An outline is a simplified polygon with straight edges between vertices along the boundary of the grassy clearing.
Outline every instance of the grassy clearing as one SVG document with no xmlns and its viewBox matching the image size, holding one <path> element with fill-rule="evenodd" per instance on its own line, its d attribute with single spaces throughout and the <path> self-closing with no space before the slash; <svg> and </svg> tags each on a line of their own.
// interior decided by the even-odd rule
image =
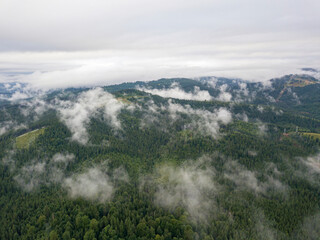
<svg viewBox="0 0 320 240">
<path fill-rule="evenodd" d="M 318 133 L 303 133 L 304 136 L 311 136 L 315 138 L 316 139 L 320 139 L 320 134 Z"/>
<path fill-rule="evenodd" d="M 119 97 L 118 99 L 117 97 L 117 100 L 125 104 L 131 104 L 131 102 L 127 100 L 127 99 L 123 97 Z"/>
<path fill-rule="evenodd" d="M 16 140 L 16 147 L 19 149 L 28 149 L 32 143 L 36 140 L 38 136 L 44 133 L 45 129 L 46 128 L 40 128 L 42 129 L 37 129 L 33 131 L 26 133 L 17 137 Z"/>
<path fill-rule="evenodd" d="M 292 80 L 287 84 L 287 86 L 300 87 L 305 87 L 305 86 L 319 83 L 319 82 L 311 80 L 304 79 L 298 78 L 296 78 Z"/>
</svg>

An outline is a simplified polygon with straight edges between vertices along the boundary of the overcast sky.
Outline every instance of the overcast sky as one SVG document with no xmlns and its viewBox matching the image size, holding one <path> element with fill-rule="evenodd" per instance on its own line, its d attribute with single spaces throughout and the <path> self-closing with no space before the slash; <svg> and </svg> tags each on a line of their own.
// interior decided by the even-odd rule
<svg viewBox="0 0 320 240">
<path fill-rule="evenodd" d="M 47 88 L 77 86 L 104 85 L 129 81 L 152 80 L 163 77 L 193 77 L 211 75 L 218 76 L 239 77 L 249 80 L 262 80 L 288 73 L 297 72 L 303 67 L 320 68 L 320 0 L 312 0 L 172 0 L 153 1 L 147 0 L 0 0 L 0 81 L 17 81 L 30 82 L 35 86 Z"/>
</svg>

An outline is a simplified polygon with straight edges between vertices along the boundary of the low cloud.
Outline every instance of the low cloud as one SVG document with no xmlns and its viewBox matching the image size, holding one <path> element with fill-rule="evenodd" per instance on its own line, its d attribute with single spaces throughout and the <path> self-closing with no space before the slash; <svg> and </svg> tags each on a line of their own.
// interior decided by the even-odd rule
<svg viewBox="0 0 320 240">
<path fill-rule="evenodd" d="M 20 100 L 17 108 L 20 112 L 12 111 L 7 111 L 6 108 L 0 110 L 0 114 L 2 115 L 3 119 L 0 123 L 0 136 L 12 130 L 16 131 L 17 129 L 27 128 L 30 123 L 38 120 L 45 112 L 54 107 L 54 106 L 44 100 L 41 95 L 37 95 L 31 99 L 25 100 Z"/>
<path fill-rule="evenodd" d="M 129 176 L 126 170 L 122 167 L 119 167 L 113 170 L 113 178 L 118 181 L 124 182 L 128 182 L 129 180 Z"/>
<path fill-rule="evenodd" d="M 216 77 L 206 77 L 205 81 L 208 86 L 212 88 L 216 88 L 218 80 Z M 198 78 L 194 78 L 197 80 L 198 80 Z"/>
<path fill-rule="evenodd" d="M 39 119 L 44 113 L 51 109 L 56 110 L 59 118 L 69 129 L 71 131 L 72 135 L 71 139 L 82 144 L 88 143 L 89 139 L 87 128 L 92 117 L 97 117 L 101 112 L 102 118 L 106 121 L 115 129 L 121 129 L 121 124 L 118 119 L 118 115 L 123 107 L 127 107 L 122 102 L 117 100 L 113 95 L 105 91 L 101 88 L 95 88 L 82 93 L 74 100 L 61 100 L 57 98 L 49 102 L 44 99 L 44 92 L 40 91 L 30 100 L 21 100 L 19 106 L 20 112 L 24 117 L 28 117 L 28 120 L 35 121 Z M 23 127 L 23 125 L 19 125 L 13 121 L 0 122 L 0 135 L 5 133 L 11 128 L 18 128 Z"/>
<path fill-rule="evenodd" d="M 79 174 L 76 174 L 71 177 L 64 179 L 63 185 L 67 190 L 71 198 L 75 198 L 79 197 L 83 198 L 87 200 L 93 200 L 101 202 L 104 202 L 108 200 L 112 197 L 114 191 L 114 187 L 109 176 L 98 167 L 95 167 L 88 169 L 84 172 Z"/>
<path fill-rule="evenodd" d="M 273 228 L 271 222 L 267 219 L 262 210 L 258 209 L 253 213 L 253 218 L 255 223 L 255 227 L 253 230 L 258 239 L 263 240 L 269 240 L 282 239 L 285 237 L 283 233 Z"/>
<path fill-rule="evenodd" d="M 56 163 L 63 163 L 68 164 L 68 163 L 73 161 L 75 157 L 74 154 L 66 153 L 68 154 L 57 153 L 52 157 L 52 161 Z"/>
<path fill-rule="evenodd" d="M 193 108 L 189 105 L 183 105 L 176 103 L 170 98 L 166 104 L 162 104 L 156 105 L 153 101 L 149 101 L 144 104 L 145 108 L 142 119 L 141 123 L 141 127 L 148 125 L 156 125 L 164 131 L 167 131 L 167 126 L 177 121 L 181 120 L 185 121 L 183 128 L 191 130 L 199 133 L 205 136 L 212 136 L 213 138 L 217 138 L 221 135 L 220 128 L 222 124 L 229 124 L 233 120 L 232 114 L 228 109 L 223 107 L 215 109 L 205 110 L 207 109 L 199 109 Z M 165 124 L 161 121 L 166 121 L 166 124 Z"/>
<path fill-rule="evenodd" d="M 13 93 L 11 97 L 5 100 L 16 102 L 15 101 L 23 100 L 21 99 L 26 99 L 31 97 L 31 95 L 18 91 L 14 93 Z"/>
<path fill-rule="evenodd" d="M 268 129 L 268 127 L 264 124 L 259 124 L 258 126 L 259 134 L 261 135 L 265 135 Z"/>
<path fill-rule="evenodd" d="M 232 181 L 236 186 L 237 190 L 245 190 L 245 191 L 249 190 L 255 193 L 267 194 L 267 192 L 271 190 L 275 190 L 281 192 L 286 192 L 287 187 L 284 185 L 277 179 L 273 176 L 268 175 L 265 181 L 259 181 L 256 173 L 247 169 L 243 166 L 238 163 L 238 162 L 229 160 L 224 165 L 225 170 L 224 177 Z M 279 172 L 275 172 L 274 175 L 275 175 Z"/>
<path fill-rule="evenodd" d="M 2 159 L 1 163 L 6 166 L 8 166 L 10 171 L 12 172 L 14 171 L 16 166 L 15 167 L 15 163 L 14 158 L 15 152 L 14 150 L 9 150 L 11 151 L 6 152 L 5 156 Z"/>
<path fill-rule="evenodd" d="M 240 89 L 234 89 L 234 102 L 241 102 L 245 101 L 250 102 L 254 100 L 256 96 L 256 92 L 254 91 L 250 92 L 247 86 L 247 83 L 242 81 L 237 81 L 235 80 L 238 85 L 238 88 Z"/>
<path fill-rule="evenodd" d="M 236 117 L 240 120 L 245 121 L 243 122 L 248 122 L 249 120 L 249 119 L 246 113 L 243 112 L 242 114 L 238 113 L 237 115 L 236 113 Z"/>
<path fill-rule="evenodd" d="M 239 82 L 238 84 L 241 92 L 242 92 L 244 96 L 248 96 L 249 94 L 249 90 L 247 88 L 247 84 L 243 82 Z"/>
<path fill-rule="evenodd" d="M 258 104 L 257 109 L 260 113 L 263 113 L 265 109 L 264 108 L 263 106 L 259 105 Z"/>
<path fill-rule="evenodd" d="M 248 150 L 248 155 L 254 157 L 258 155 L 258 153 L 254 150 Z"/>
<path fill-rule="evenodd" d="M 83 198 L 92 201 L 104 202 L 111 199 L 118 183 L 129 182 L 129 177 L 127 172 L 122 166 L 113 170 L 109 169 L 106 164 L 102 164 L 90 167 L 80 172 L 74 173 L 67 172 L 67 167 L 74 161 L 75 157 L 73 154 L 67 153 L 56 153 L 51 159 L 34 160 L 20 167 L 17 166 L 14 159 L 14 152 L 8 152 L 5 158 L 2 159 L 2 163 L 10 167 L 10 169 L 14 174 L 14 179 L 21 188 L 25 191 L 30 192 L 38 189 L 42 186 L 49 186 L 53 184 L 57 184 L 67 191 L 69 198 Z"/>
<path fill-rule="evenodd" d="M 200 88 L 198 87 L 194 87 L 194 90 L 191 92 L 185 92 L 179 85 L 174 83 L 175 84 L 172 84 L 170 88 L 166 89 L 157 89 L 141 88 L 137 88 L 140 90 L 154 95 L 158 95 L 165 98 L 172 98 L 189 100 L 206 101 L 212 100 L 212 96 L 210 95 L 208 91 L 200 90 Z"/>
<path fill-rule="evenodd" d="M 42 115 L 43 114 L 50 109 L 54 108 L 54 106 L 47 102 L 41 97 L 43 96 L 36 96 L 30 100 L 25 100 L 20 103 L 20 111 L 23 116 L 32 118 L 30 119 L 34 121 L 39 119 Z"/>
<path fill-rule="evenodd" d="M 315 214 L 307 217 L 305 218 L 301 227 L 297 235 L 297 239 L 314 240 L 319 239 L 320 233 L 320 214 L 319 212 Z"/>
<path fill-rule="evenodd" d="M 6 100 L 15 103 L 15 102 L 19 102 L 22 100 L 24 100 L 36 97 L 44 93 L 42 90 L 36 90 L 27 84 L 13 83 L 5 83 L 0 86 L 1 90 L 5 92 L 7 94 L 0 94 L 0 100 Z"/>
<path fill-rule="evenodd" d="M 43 184 L 47 184 L 48 179 L 45 177 L 47 177 L 46 170 L 46 163 L 44 162 L 40 162 L 32 161 L 31 163 L 24 166 L 20 169 L 19 174 L 14 177 L 15 180 L 22 188 L 23 189 L 28 192 L 39 187 L 39 186 Z"/>
<path fill-rule="evenodd" d="M 214 155 L 212 156 L 204 156 L 194 161 L 188 160 L 179 166 L 166 164 L 156 167 L 154 173 L 148 177 L 148 182 L 145 177 L 141 182 L 142 186 L 149 183 L 155 187 L 155 193 L 154 198 L 155 204 L 166 208 L 172 210 L 179 206 L 184 207 L 188 213 L 191 220 L 196 221 L 206 222 L 217 214 L 225 212 L 220 207 L 216 200 L 217 195 L 224 193 L 226 180 L 232 181 L 234 185 L 234 191 L 248 191 L 257 194 L 268 195 L 271 191 L 287 195 L 287 186 L 283 184 L 278 180 L 279 174 L 275 166 L 269 166 L 263 181 L 259 179 L 257 173 L 247 169 L 236 161 L 228 159 L 222 155 Z M 224 161 L 221 171 L 217 172 L 215 168 L 215 161 L 219 159 Z M 259 228 L 268 231 L 268 227 L 264 228 L 260 223 Z"/>
<path fill-rule="evenodd" d="M 257 128 L 257 134 L 261 136 L 265 136 L 267 134 L 268 130 L 268 126 L 259 120 L 258 119 L 256 124 Z"/>
<path fill-rule="evenodd" d="M 306 74 L 310 75 L 315 78 L 319 80 L 320 80 L 320 69 L 311 69 L 307 70 L 305 69 L 301 69 L 301 74 Z"/>
<path fill-rule="evenodd" d="M 120 101 L 119 101 L 111 94 L 105 91 L 101 88 L 97 88 L 85 91 L 78 96 L 75 100 L 61 100 L 57 98 L 51 101 L 47 101 L 44 97 L 44 92 L 40 91 L 34 95 L 32 99 L 22 100 L 19 103 L 19 109 L 21 114 L 25 117 L 24 122 L 40 120 L 39 119 L 42 115 L 49 110 L 56 110 L 59 118 L 69 129 L 71 131 L 72 135 L 71 139 L 82 144 L 88 143 L 89 139 L 87 128 L 92 117 L 101 117 L 111 125 L 115 129 L 121 129 L 121 124 L 118 118 L 118 115 L 123 107 L 130 108 Z M 1 135 L 12 129 L 18 129 L 26 126 L 22 124 L 19 124 L 13 120 L 16 116 L 12 116 L 8 114 L 7 121 L 2 121 L 0 124 L 0 135 Z"/>
<path fill-rule="evenodd" d="M 26 125 L 17 123 L 16 121 L 4 121 L 0 122 L 0 136 L 12 130 L 16 130 L 24 128 L 26 128 Z"/>
<path fill-rule="evenodd" d="M 217 185 L 214 183 L 213 178 L 215 176 L 215 172 L 214 168 L 208 166 L 206 163 L 209 159 L 203 157 L 194 162 L 190 161 L 181 166 L 175 166 L 165 165 L 156 169 L 156 177 L 157 189 L 155 195 L 155 202 L 156 204 L 166 208 L 172 209 L 178 206 L 184 206 L 192 219 L 190 220 L 203 221 L 207 220 L 215 206 L 215 202 L 214 198 L 217 193 Z"/>
<path fill-rule="evenodd" d="M 255 92 L 250 92 L 248 88 L 247 87 L 247 83 L 239 79 L 236 79 L 232 80 L 233 86 L 231 90 L 227 84 L 218 85 L 222 83 L 220 82 L 218 78 L 212 77 L 208 77 L 204 79 L 207 85 L 212 88 L 219 91 L 219 93 L 214 99 L 218 101 L 227 102 L 235 102 L 252 101 L 255 97 Z"/>
<path fill-rule="evenodd" d="M 311 156 L 304 158 L 299 158 L 303 164 L 305 164 L 308 168 L 310 172 L 320 174 L 320 153 L 316 154 L 318 155 Z"/>
<path fill-rule="evenodd" d="M 291 88 L 287 88 L 286 90 L 288 94 L 292 96 L 293 100 L 297 103 L 296 104 L 300 105 L 301 103 L 301 102 L 298 96 L 295 91 Z"/>
<path fill-rule="evenodd" d="M 121 110 L 125 105 L 119 101 L 115 98 L 110 93 L 106 92 L 101 88 L 97 88 L 81 93 L 75 102 L 71 101 L 58 101 L 58 105 L 57 109 L 60 119 L 70 130 L 72 134 L 72 140 L 79 142 L 81 144 L 86 144 L 89 140 L 89 136 L 87 131 L 87 127 L 89 123 L 91 118 L 98 115 L 99 111 L 103 113 L 104 119 L 108 121 L 114 129 L 120 129 L 121 124 L 117 117 Z"/>
<path fill-rule="evenodd" d="M 195 109 L 188 105 L 184 106 L 179 104 L 176 104 L 169 100 L 169 104 L 167 110 L 169 111 L 170 117 L 174 120 L 178 119 L 180 114 L 187 114 L 192 118 L 190 127 L 199 130 L 202 134 L 211 136 L 217 138 L 219 135 L 220 124 L 229 124 L 232 120 L 232 115 L 230 111 L 225 108 L 216 109 L 212 112 L 207 110 L 199 109 Z"/>
<path fill-rule="evenodd" d="M 230 102 L 232 98 L 232 94 L 228 92 L 227 91 L 228 85 L 226 84 L 224 84 L 219 87 L 220 92 L 217 98 L 216 99 L 216 100 L 226 102 Z"/>
<path fill-rule="evenodd" d="M 14 178 L 17 183 L 21 186 L 23 190 L 28 191 L 28 192 L 39 188 L 42 185 L 50 185 L 54 183 L 58 184 L 62 182 L 65 176 L 65 171 L 67 167 L 74 159 L 74 155 L 69 153 L 57 153 L 50 159 L 37 160 L 33 160 L 29 163 L 26 164 L 20 168 L 15 167 L 14 158 L 13 154 L 10 155 L 11 163 L 10 167 L 17 170 L 17 173 Z"/>
<path fill-rule="evenodd" d="M 284 160 L 286 163 L 287 169 L 293 173 L 293 174 L 299 178 L 306 180 L 315 186 L 319 186 L 320 180 L 320 153 L 316 153 L 318 154 L 314 154 L 307 156 L 301 157 L 285 158 Z"/>
</svg>

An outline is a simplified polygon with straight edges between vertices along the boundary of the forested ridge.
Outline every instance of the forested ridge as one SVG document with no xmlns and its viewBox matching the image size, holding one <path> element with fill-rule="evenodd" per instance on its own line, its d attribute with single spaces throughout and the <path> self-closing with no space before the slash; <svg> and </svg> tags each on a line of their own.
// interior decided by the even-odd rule
<svg viewBox="0 0 320 240">
<path fill-rule="evenodd" d="M 211 82 L 212 78 L 192 79 L 163 79 L 151 82 L 128 83 L 101 88 L 69 89 L 56 91 L 14 102 L 9 100 L 0 102 L 0 160 L 0 239 L 7 239 L 238 239 L 320 239 L 320 157 L 319 153 L 320 137 L 319 97 L 319 83 L 313 77 L 292 75 L 271 81 L 271 87 L 256 83 L 245 83 L 238 79 L 215 79 Z M 283 87 L 288 89 L 277 99 Z M 169 96 L 172 92 L 184 97 Z M 305 81 L 313 85 L 301 85 Z M 208 99 L 201 99 L 208 94 Z"/>
</svg>

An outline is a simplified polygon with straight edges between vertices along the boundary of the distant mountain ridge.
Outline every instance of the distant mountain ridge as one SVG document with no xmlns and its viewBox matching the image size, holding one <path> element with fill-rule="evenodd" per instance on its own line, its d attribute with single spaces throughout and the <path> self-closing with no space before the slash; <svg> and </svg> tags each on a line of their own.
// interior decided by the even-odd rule
<svg viewBox="0 0 320 240">
<path fill-rule="evenodd" d="M 196 78 L 164 78 L 147 82 L 140 81 L 134 82 L 128 82 L 114 85 L 104 86 L 103 89 L 111 93 L 115 93 L 122 90 L 136 89 L 153 93 L 157 90 L 165 91 L 171 89 L 180 90 L 190 94 L 197 90 L 199 95 L 206 92 L 211 96 L 211 100 L 222 101 L 241 102 L 270 105 L 283 106 L 291 109 L 295 108 L 300 110 L 305 109 L 305 113 L 311 114 L 311 116 L 315 114 L 320 115 L 319 110 L 309 106 L 320 102 L 320 81 L 316 78 L 307 74 L 292 74 L 277 78 L 272 79 L 267 82 L 251 82 L 236 78 L 231 78 L 207 76 Z M 0 104 L 5 104 L 9 102 L 31 97 L 30 90 L 27 84 L 23 83 L 0 83 Z M 61 92 L 79 93 L 90 88 L 67 88 L 69 89 L 49 91 L 46 95 L 53 97 Z M 306 68 L 305 71 L 317 71 L 316 69 Z M 175 98 L 175 96 L 169 94 L 170 97 Z"/>
</svg>

